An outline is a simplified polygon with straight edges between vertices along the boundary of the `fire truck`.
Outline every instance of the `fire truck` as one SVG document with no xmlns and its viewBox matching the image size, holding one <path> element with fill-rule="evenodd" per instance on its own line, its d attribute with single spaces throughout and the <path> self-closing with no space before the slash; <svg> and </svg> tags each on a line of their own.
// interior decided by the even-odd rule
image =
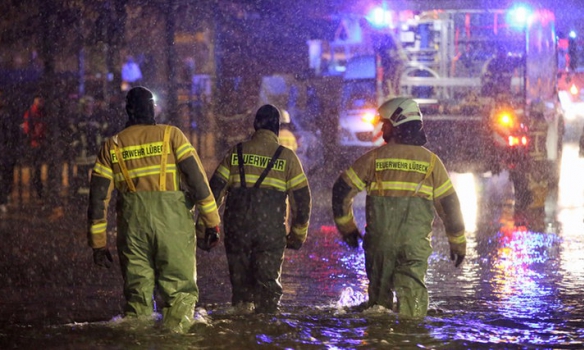
<svg viewBox="0 0 584 350">
<path fill-rule="evenodd" d="M 427 147 L 436 153 L 451 171 L 498 174 L 507 169 L 514 186 L 516 211 L 543 207 L 548 191 L 558 184 L 564 126 L 557 90 L 557 46 L 554 28 L 554 14 L 549 10 L 522 5 L 501 9 L 435 9 L 420 11 L 377 9 L 364 16 L 350 16 L 342 20 L 332 42 L 309 43 L 312 68 L 322 74 L 340 74 L 343 78 L 340 102 L 337 141 L 339 147 L 369 148 L 382 143 L 379 130 L 374 125 L 375 108 L 392 95 L 413 97 L 419 104 L 424 116 L 424 125 L 428 139 Z"/>
</svg>

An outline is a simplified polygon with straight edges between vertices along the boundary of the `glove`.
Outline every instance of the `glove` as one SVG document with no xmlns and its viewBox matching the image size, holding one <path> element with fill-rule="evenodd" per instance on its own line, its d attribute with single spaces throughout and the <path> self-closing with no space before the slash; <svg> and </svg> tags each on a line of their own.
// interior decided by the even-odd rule
<svg viewBox="0 0 584 350">
<path fill-rule="evenodd" d="M 359 242 L 362 238 L 362 236 L 358 229 L 348 234 L 343 235 L 343 239 L 346 244 L 351 248 L 358 248 L 359 246 Z"/>
<path fill-rule="evenodd" d="M 95 264 L 99 266 L 104 267 L 109 269 L 113 263 L 113 259 L 111 254 L 108 248 L 104 247 L 105 248 L 94 248 L 93 251 L 93 259 Z"/>
<path fill-rule="evenodd" d="M 293 235 L 289 234 L 286 237 L 286 247 L 287 249 L 298 250 L 302 247 L 303 244 L 304 243 L 294 237 Z"/>
<path fill-rule="evenodd" d="M 219 243 L 219 226 L 215 226 L 215 227 L 205 229 L 205 234 L 204 239 L 198 239 L 197 242 L 197 247 L 203 250 L 208 252 L 213 248 Z"/>
<path fill-rule="evenodd" d="M 450 248 L 450 257 L 452 261 L 455 261 L 455 267 L 458 267 L 463 261 L 465 257 L 466 253 L 466 242 L 460 243 L 453 243 L 449 242 Z"/>
</svg>

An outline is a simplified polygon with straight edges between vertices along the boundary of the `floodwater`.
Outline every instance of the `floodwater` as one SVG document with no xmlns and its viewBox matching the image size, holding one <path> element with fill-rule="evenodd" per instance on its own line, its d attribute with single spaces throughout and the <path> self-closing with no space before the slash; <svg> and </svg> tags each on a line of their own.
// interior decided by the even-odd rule
<svg viewBox="0 0 584 350">
<path fill-rule="evenodd" d="M 0 349 L 242 349 L 260 348 L 289 349 L 345 349 L 349 348 L 425 349 L 584 349 L 584 184 L 581 180 L 584 159 L 579 159 L 576 145 L 568 144 L 565 148 L 560 186 L 557 197 L 546 204 L 544 229 L 537 232 L 514 226 L 512 220 L 512 188 L 505 175 L 477 178 L 470 174 L 451 174 L 463 205 L 468 234 L 467 259 L 460 268 L 455 268 L 449 259 L 447 242 L 440 224 L 435 225 L 433 237 L 434 253 L 431 257 L 427 281 L 432 309 L 429 316 L 420 320 L 402 319 L 389 312 L 366 313 L 350 308 L 365 299 L 367 283 L 362 249 L 350 250 L 341 243 L 333 226 L 330 210 L 329 189 L 313 181 L 314 211 L 308 241 L 300 251 L 287 251 L 282 280 L 285 292 L 280 315 L 237 315 L 228 314 L 230 288 L 226 263 L 222 244 L 209 253 L 198 251 L 198 277 L 201 295 L 196 324 L 188 335 L 170 335 L 156 328 L 156 319 L 127 322 L 119 318 L 122 303 L 120 274 L 117 263 L 110 271 L 92 266 L 90 249 L 85 246 L 83 210 L 72 206 L 67 212 L 69 219 L 53 222 L 47 219 L 51 209 L 28 203 L 2 218 L 0 228 Z M 364 226 L 364 196 L 355 199 L 356 215 L 360 224 Z"/>
</svg>

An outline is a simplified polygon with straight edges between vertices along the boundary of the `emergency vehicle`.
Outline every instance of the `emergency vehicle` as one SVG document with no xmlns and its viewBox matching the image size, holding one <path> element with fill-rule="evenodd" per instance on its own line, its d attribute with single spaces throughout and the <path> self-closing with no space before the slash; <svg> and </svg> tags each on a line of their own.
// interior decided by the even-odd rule
<svg viewBox="0 0 584 350">
<path fill-rule="evenodd" d="M 557 48 L 553 13 L 546 9 L 519 5 L 503 9 L 435 9 L 420 11 L 395 11 L 379 7 L 363 17 L 348 17 L 342 21 L 333 41 L 320 43 L 320 51 L 309 46 L 309 51 L 320 53 L 320 61 L 326 62 L 325 68 L 316 66 L 323 74 L 338 73 L 344 77 L 339 113 L 338 146 L 370 148 L 382 142 L 379 131 L 375 127 L 374 109 L 384 100 L 392 96 L 406 96 L 416 99 L 422 109 L 428 142 L 427 147 L 437 153 L 451 171 L 497 174 L 504 170 L 510 171 L 517 200 L 522 208 L 543 206 L 545 194 L 558 183 L 564 128 L 563 116 L 557 92 Z"/>
</svg>

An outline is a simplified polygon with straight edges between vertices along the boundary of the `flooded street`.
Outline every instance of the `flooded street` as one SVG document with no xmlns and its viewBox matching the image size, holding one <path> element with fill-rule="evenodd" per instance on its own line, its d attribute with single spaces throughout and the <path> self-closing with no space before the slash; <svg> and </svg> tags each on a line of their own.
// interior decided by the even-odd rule
<svg viewBox="0 0 584 350">
<path fill-rule="evenodd" d="M 393 314 L 358 312 L 350 307 L 365 300 L 367 284 L 362 249 L 351 250 L 342 244 L 333 222 L 329 199 L 333 177 L 320 182 L 312 178 L 314 208 L 308 240 L 300 251 L 287 251 L 283 272 L 284 295 L 280 314 L 275 316 L 262 315 L 236 316 L 229 314 L 230 284 L 223 244 L 209 253 L 198 250 L 198 280 L 201 294 L 196 324 L 188 335 L 169 335 L 155 328 L 153 319 L 130 323 L 120 320 L 123 300 L 119 264 L 107 271 L 93 265 L 90 249 L 86 246 L 84 208 L 71 205 L 66 212 L 70 217 L 54 222 L 48 220 L 51 210 L 38 204 L 25 204 L 21 207 L 12 206 L 0 225 L 0 296 L 0 349 L 236 349 L 267 348 L 296 349 L 395 348 L 470 349 L 583 349 L 584 343 L 584 183 L 581 179 L 584 159 L 578 158 L 577 144 L 565 144 L 558 197 L 547 202 L 545 216 L 545 230 L 536 232 L 512 225 L 512 187 L 505 175 L 477 178 L 471 174 L 451 174 L 462 203 L 467 229 L 467 258 L 460 268 L 455 268 L 449 257 L 448 243 L 441 225 L 435 224 L 433 239 L 434 253 L 431 257 L 427 281 L 430 297 L 430 315 L 422 320 L 403 320 Z M 360 227 L 364 226 L 364 194 L 355 199 L 356 216 Z M 115 241 L 111 231 L 110 246 Z"/>
</svg>

